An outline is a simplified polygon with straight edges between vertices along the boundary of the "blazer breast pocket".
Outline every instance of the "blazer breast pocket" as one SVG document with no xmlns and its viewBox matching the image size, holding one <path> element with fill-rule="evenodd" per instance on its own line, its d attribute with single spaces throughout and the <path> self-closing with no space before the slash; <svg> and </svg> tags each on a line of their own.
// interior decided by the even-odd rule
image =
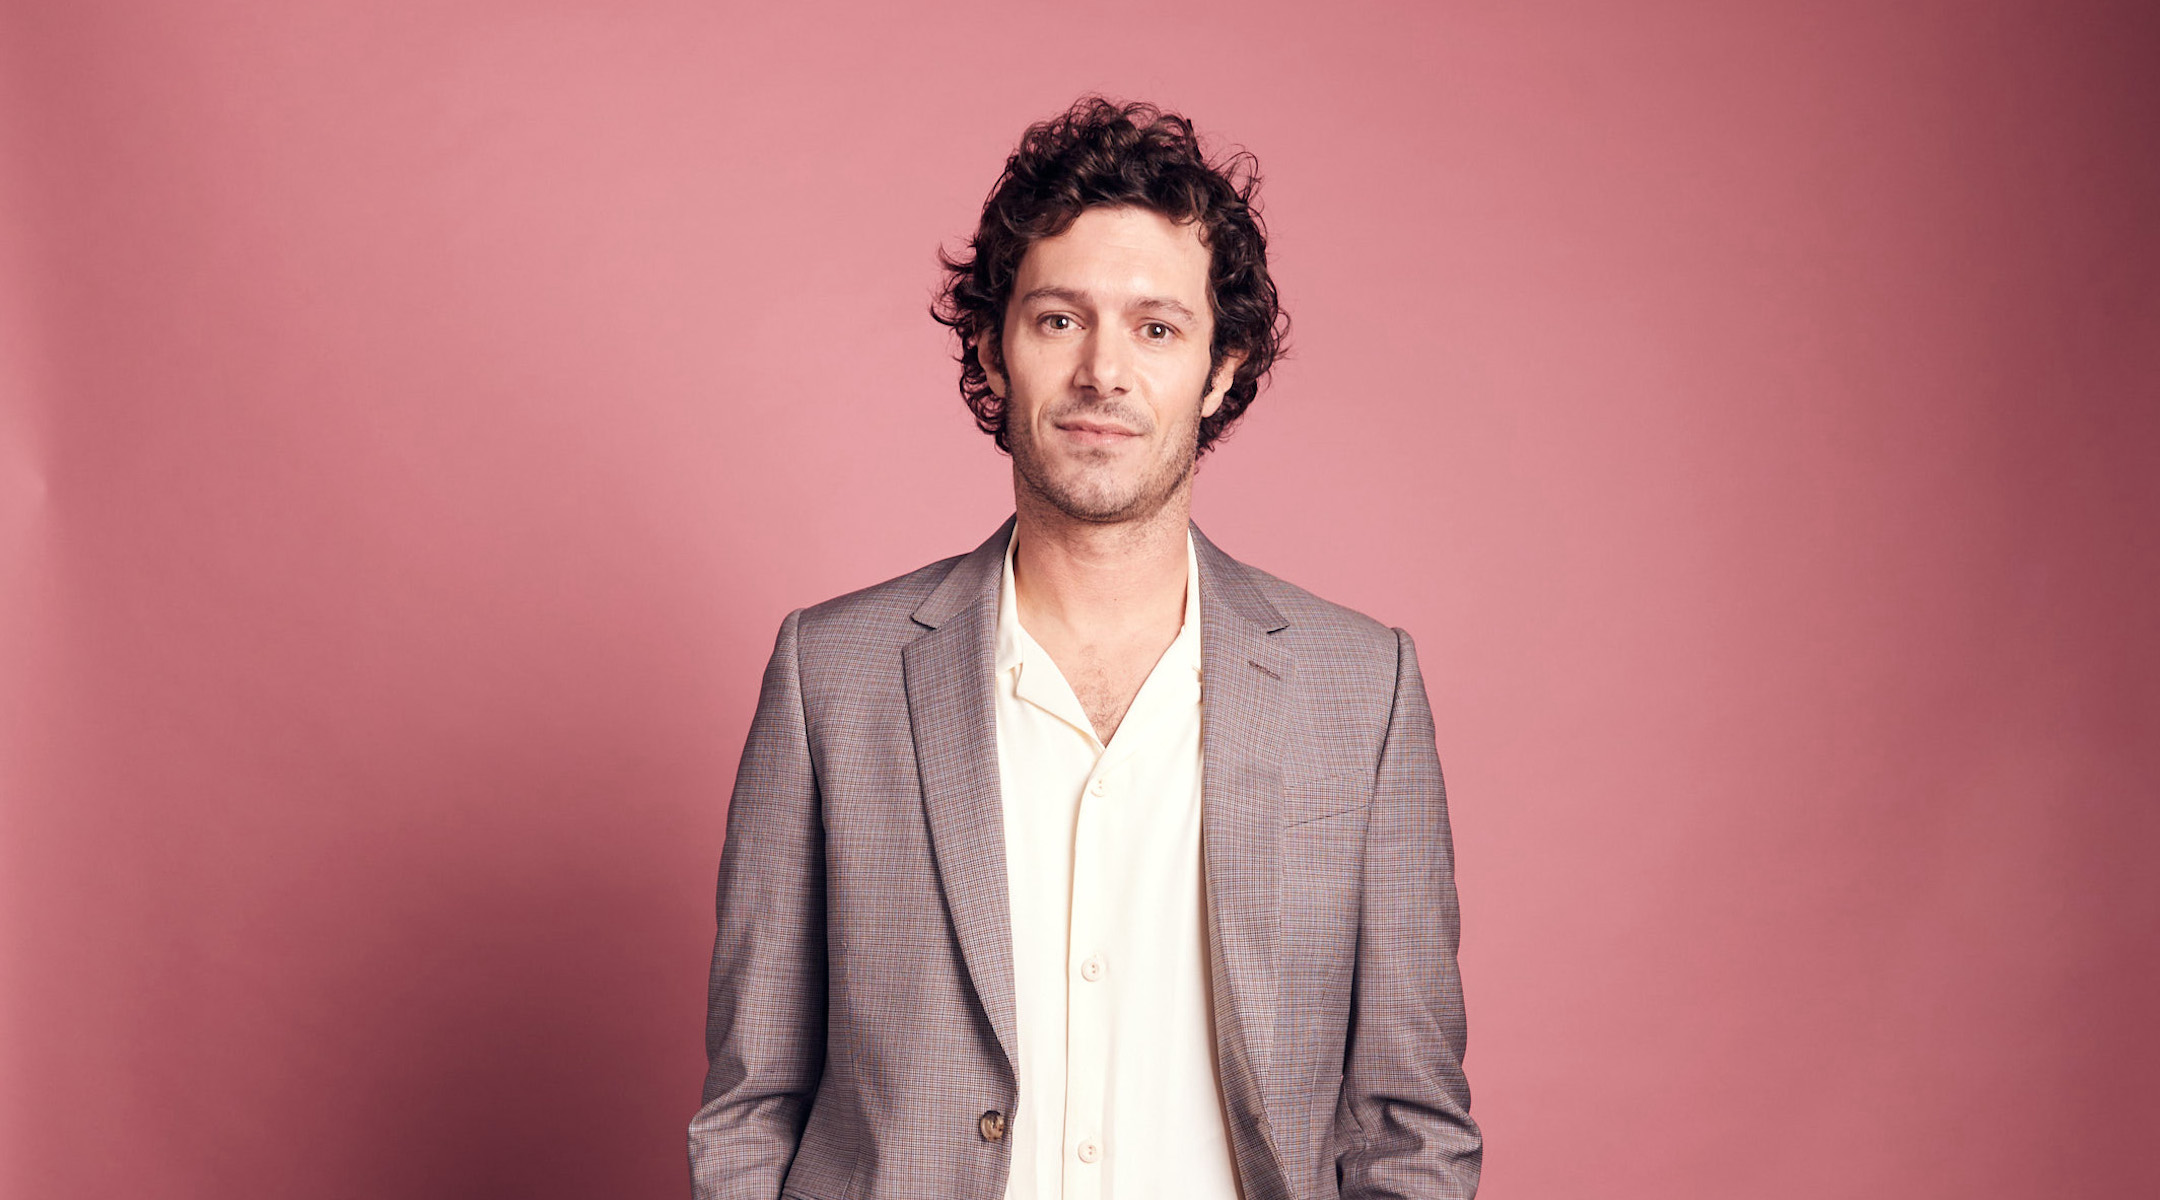
<svg viewBox="0 0 2160 1200">
<path fill-rule="evenodd" d="M 1285 780 L 1282 786 L 1282 819 L 1285 829 L 1362 811 L 1369 805 L 1373 780 L 1360 773 L 1341 772 L 1312 777 Z"/>
</svg>

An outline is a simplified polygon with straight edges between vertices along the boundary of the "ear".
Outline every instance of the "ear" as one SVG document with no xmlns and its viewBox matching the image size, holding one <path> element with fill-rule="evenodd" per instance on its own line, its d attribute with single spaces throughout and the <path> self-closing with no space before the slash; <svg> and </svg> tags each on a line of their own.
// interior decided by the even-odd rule
<svg viewBox="0 0 2160 1200">
<path fill-rule="evenodd" d="M 998 365 L 998 356 L 995 333 L 985 332 L 975 340 L 974 347 L 978 361 L 985 375 L 987 384 L 991 392 L 1002 400 L 1007 397 L 1007 382 L 1004 374 Z"/>
<path fill-rule="evenodd" d="M 1243 352 L 1228 351 L 1210 381 L 1209 390 L 1202 400 L 1201 413 L 1202 418 L 1213 416 L 1225 399 L 1227 389 L 1234 381 L 1236 369 L 1245 361 L 1246 356 Z"/>
</svg>

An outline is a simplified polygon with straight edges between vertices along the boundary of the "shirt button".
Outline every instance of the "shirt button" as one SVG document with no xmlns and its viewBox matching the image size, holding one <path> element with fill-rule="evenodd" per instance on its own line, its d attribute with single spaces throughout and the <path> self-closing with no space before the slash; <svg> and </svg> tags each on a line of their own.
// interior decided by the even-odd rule
<svg viewBox="0 0 2160 1200">
<path fill-rule="evenodd" d="M 980 1116 L 978 1125 L 981 1136 L 985 1141 L 996 1142 L 1003 1139 L 1006 1129 L 1006 1119 L 1003 1113 L 997 1110 L 988 1110 Z"/>
<path fill-rule="evenodd" d="M 1101 954 L 1091 956 L 1083 962 L 1080 972 L 1084 980 L 1091 982 L 1099 981 L 1105 970 Z"/>
<path fill-rule="evenodd" d="M 1093 794 L 1099 796 L 1103 795 L 1106 790 L 1106 783 L 1103 778 L 1098 777 L 1091 783 L 1089 791 Z"/>
<path fill-rule="evenodd" d="M 1082 1140 L 1077 1149 L 1077 1155 L 1081 1162 L 1093 1164 L 1101 1158 L 1101 1148 L 1098 1142 L 1093 1139 Z"/>
</svg>

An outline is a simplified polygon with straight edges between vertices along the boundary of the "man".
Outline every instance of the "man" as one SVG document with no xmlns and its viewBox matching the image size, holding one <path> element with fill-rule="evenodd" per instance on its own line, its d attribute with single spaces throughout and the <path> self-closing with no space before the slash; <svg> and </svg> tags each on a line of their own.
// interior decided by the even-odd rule
<svg viewBox="0 0 2160 1200">
<path fill-rule="evenodd" d="M 1027 132 L 986 207 L 968 256 L 950 260 L 936 315 L 961 335 L 962 394 L 1012 462 L 1016 514 L 972 552 L 788 615 L 779 629 L 733 795 L 720 871 L 704 1104 L 690 1126 L 691 1171 L 700 1200 L 963 1198 L 967 1200 L 1286 1200 L 1291 1197 L 1471 1197 L 1482 1143 L 1468 1110 L 1451 843 L 1428 703 L 1410 636 L 1228 558 L 1189 519 L 1195 461 L 1251 402 L 1280 345 L 1282 318 L 1266 265 L 1249 157 L 1211 166 L 1184 118 L 1092 98 Z"/>
</svg>

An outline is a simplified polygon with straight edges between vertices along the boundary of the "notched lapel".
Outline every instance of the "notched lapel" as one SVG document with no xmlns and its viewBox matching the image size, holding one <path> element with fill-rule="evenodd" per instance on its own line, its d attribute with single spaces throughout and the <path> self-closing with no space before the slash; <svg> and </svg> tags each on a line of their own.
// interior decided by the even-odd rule
<svg viewBox="0 0 2160 1200">
<path fill-rule="evenodd" d="M 1016 1071 L 1017 1027 L 1009 896 L 998 766 L 993 683 L 996 600 L 1004 550 L 1015 523 L 1010 518 L 1000 530 L 958 564 L 913 616 L 933 629 L 902 649 L 903 672 L 924 806 L 946 902 L 972 982 L 1008 1062 Z"/>
<path fill-rule="evenodd" d="M 1239 1160 L 1251 1163 L 1259 1150 L 1279 1185 L 1283 1184 L 1267 1102 L 1280 1005 L 1282 756 L 1291 734 L 1290 707 L 1297 662 L 1271 635 L 1288 625 L 1238 564 L 1210 543 L 1192 526 L 1200 569 L 1203 699 L 1203 841 L 1219 1062 L 1235 1130 L 1256 1129 L 1262 1145 L 1240 1148 Z"/>
</svg>

